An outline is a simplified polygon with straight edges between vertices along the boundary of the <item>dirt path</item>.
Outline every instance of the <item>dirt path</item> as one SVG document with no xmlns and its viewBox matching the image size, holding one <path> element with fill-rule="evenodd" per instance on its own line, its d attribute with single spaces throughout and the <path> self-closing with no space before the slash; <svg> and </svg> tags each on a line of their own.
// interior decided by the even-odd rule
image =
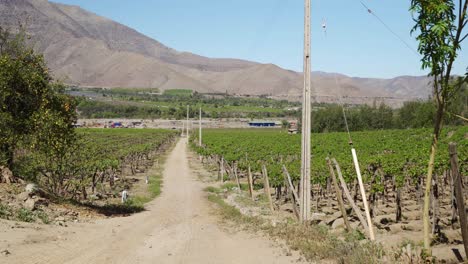
<svg viewBox="0 0 468 264">
<path fill-rule="evenodd" d="M 212 215 L 212 206 L 205 197 L 202 184 L 198 182 L 188 163 L 186 139 L 182 139 L 177 144 L 165 163 L 163 194 L 158 198 L 147 205 L 147 211 L 130 217 L 101 220 L 91 224 L 76 224 L 65 227 L 22 225 L 22 228 L 11 228 L 16 225 L 11 222 L 0 222 L 0 251 L 7 249 L 11 254 L 7 256 L 0 255 L 0 263 L 61 263 L 204 263 L 297 263 L 298 257 L 289 257 L 284 255 L 284 250 L 274 245 L 268 239 L 241 232 L 234 233 L 226 231 L 219 225 L 216 217 Z"/>
</svg>

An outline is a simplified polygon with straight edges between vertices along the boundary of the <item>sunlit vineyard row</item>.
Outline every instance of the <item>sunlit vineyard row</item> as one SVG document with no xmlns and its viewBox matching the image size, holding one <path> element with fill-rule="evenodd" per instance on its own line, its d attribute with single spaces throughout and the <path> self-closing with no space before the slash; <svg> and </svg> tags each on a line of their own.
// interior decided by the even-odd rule
<svg viewBox="0 0 468 264">
<path fill-rule="evenodd" d="M 291 135 L 282 130 L 204 130 L 203 135 L 203 147 L 197 146 L 196 132 L 193 136 L 193 146 L 200 155 L 223 157 L 226 162 L 230 164 L 237 162 L 238 168 L 245 171 L 249 165 L 253 171 L 260 172 L 262 163 L 266 165 L 270 179 L 270 183 L 274 186 L 282 185 L 284 181 L 282 171 L 282 165 L 286 166 L 292 177 L 296 182 L 300 177 L 301 135 Z M 431 129 L 413 129 L 411 130 L 386 130 L 367 132 L 354 132 L 350 135 L 357 152 L 362 173 L 366 182 L 378 169 L 384 176 L 395 177 L 400 183 L 405 179 L 416 181 L 426 173 L 429 156 L 429 148 L 431 140 Z M 347 181 L 352 181 L 356 176 L 351 154 L 351 149 L 347 133 L 323 133 L 319 134 L 312 134 L 312 183 L 324 183 L 329 175 L 329 171 L 326 161 L 326 157 L 335 158 L 340 164 Z M 462 175 L 467 175 L 468 167 L 468 127 L 450 127 L 443 130 L 435 163 L 435 172 L 440 175 L 449 168 L 448 142 L 454 142 L 458 144 L 458 154 Z"/>
</svg>

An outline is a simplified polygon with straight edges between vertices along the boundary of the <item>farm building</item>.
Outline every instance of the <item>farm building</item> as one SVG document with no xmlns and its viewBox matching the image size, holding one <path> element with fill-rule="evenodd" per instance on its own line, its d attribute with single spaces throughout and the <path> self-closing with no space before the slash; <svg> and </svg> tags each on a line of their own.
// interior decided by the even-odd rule
<svg viewBox="0 0 468 264">
<path fill-rule="evenodd" d="M 253 122 L 249 122 L 249 126 L 252 127 L 274 127 L 276 126 L 276 122 L 272 121 L 257 121 Z"/>
</svg>

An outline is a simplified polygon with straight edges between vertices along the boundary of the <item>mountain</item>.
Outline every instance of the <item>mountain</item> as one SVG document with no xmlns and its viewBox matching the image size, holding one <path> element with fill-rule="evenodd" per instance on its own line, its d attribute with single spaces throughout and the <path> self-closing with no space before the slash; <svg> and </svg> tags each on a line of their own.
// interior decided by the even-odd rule
<svg viewBox="0 0 468 264">
<path fill-rule="evenodd" d="M 0 0 L 0 26 L 14 28 L 21 22 L 27 22 L 27 29 L 36 50 L 44 54 L 47 62 L 56 77 L 70 84 L 83 86 L 106 87 L 156 87 L 162 90 L 178 88 L 190 89 L 202 92 L 228 92 L 232 94 L 253 95 L 269 95 L 273 97 L 292 100 L 300 100 L 303 82 L 301 73 L 283 69 L 273 64 L 265 64 L 235 59 L 219 59 L 209 58 L 186 52 L 179 52 L 126 26 L 84 10 L 79 7 L 55 3 L 44 0 Z M 411 77 L 407 76 L 388 79 L 354 78 L 339 74 L 314 72 L 312 79 L 316 100 L 322 102 L 331 102 L 339 100 L 351 103 L 371 103 L 377 101 L 384 101 L 393 105 L 417 98 L 427 98 L 430 93 L 427 77 Z"/>
</svg>

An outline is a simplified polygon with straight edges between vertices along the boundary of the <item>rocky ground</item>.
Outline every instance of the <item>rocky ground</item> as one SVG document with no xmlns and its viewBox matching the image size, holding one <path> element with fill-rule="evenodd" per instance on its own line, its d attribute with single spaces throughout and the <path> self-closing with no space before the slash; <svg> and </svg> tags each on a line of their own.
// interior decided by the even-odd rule
<svg viewBox="0 0 468 264">
<path fill-rule="evenodd" d="M 417 261 L 422 261 L 420 257 L 423 243 L 422 203 L 417 192 L 408 187 L 402 190 L 402 221 L 396 221 L 396 193 L 388 188 L 386 197 L 376 201 L 373 207 L 373 222 L 376 241 L 384 247 L 388 253 L 409 262 L 418 263 Z M 224 184 L 217 183 L 215 186 L 221 189 L 221 195 L 226 203 L 235 207 L 244 215 L 268 219 L 272 224 L 285 222 L 295 218 L 292 205 L 288 197 L 283 196 L 279 199 L 275 199 L 276 194 L 272 188 L 275 212 L 271 212 L 263 189 L 254 190 L 253 200 L 249 195 L 245 175 L 240 175 L 241 193 L 234 180 Z M 463 244 L 459 222 L 451 223 L 452 211 L 449 189 L 444 189 L 439 201 L 440 229 L 440 235 L 435 237 L 432 249 L 437 261 L 441 263 L 459 263 L 462 259 L 466 259 Z M 316 196 L 313 203 L 312 224 L 324 226 L 333 234 L 344 238 L 346 234 L 343 217 L 339 209 L 337 200 L 333 192 L 328 195 Z M 359 230 L 364 240 L 366 233 L 358 218 L 344 198 L 346 208 L 352 229 Z M 205 163 L 203 166 L 209 170 L 208 174 L 202 175 L 208 182 L 216 180 L 218 169 L 215 165 Z M 357 202 L 357 207 L 364 208 L 362 202 Z M 361 213 L 365 216 L 363 208 Z M 257 174 L 257 178 L 262 177 Z"/>
</svg>

